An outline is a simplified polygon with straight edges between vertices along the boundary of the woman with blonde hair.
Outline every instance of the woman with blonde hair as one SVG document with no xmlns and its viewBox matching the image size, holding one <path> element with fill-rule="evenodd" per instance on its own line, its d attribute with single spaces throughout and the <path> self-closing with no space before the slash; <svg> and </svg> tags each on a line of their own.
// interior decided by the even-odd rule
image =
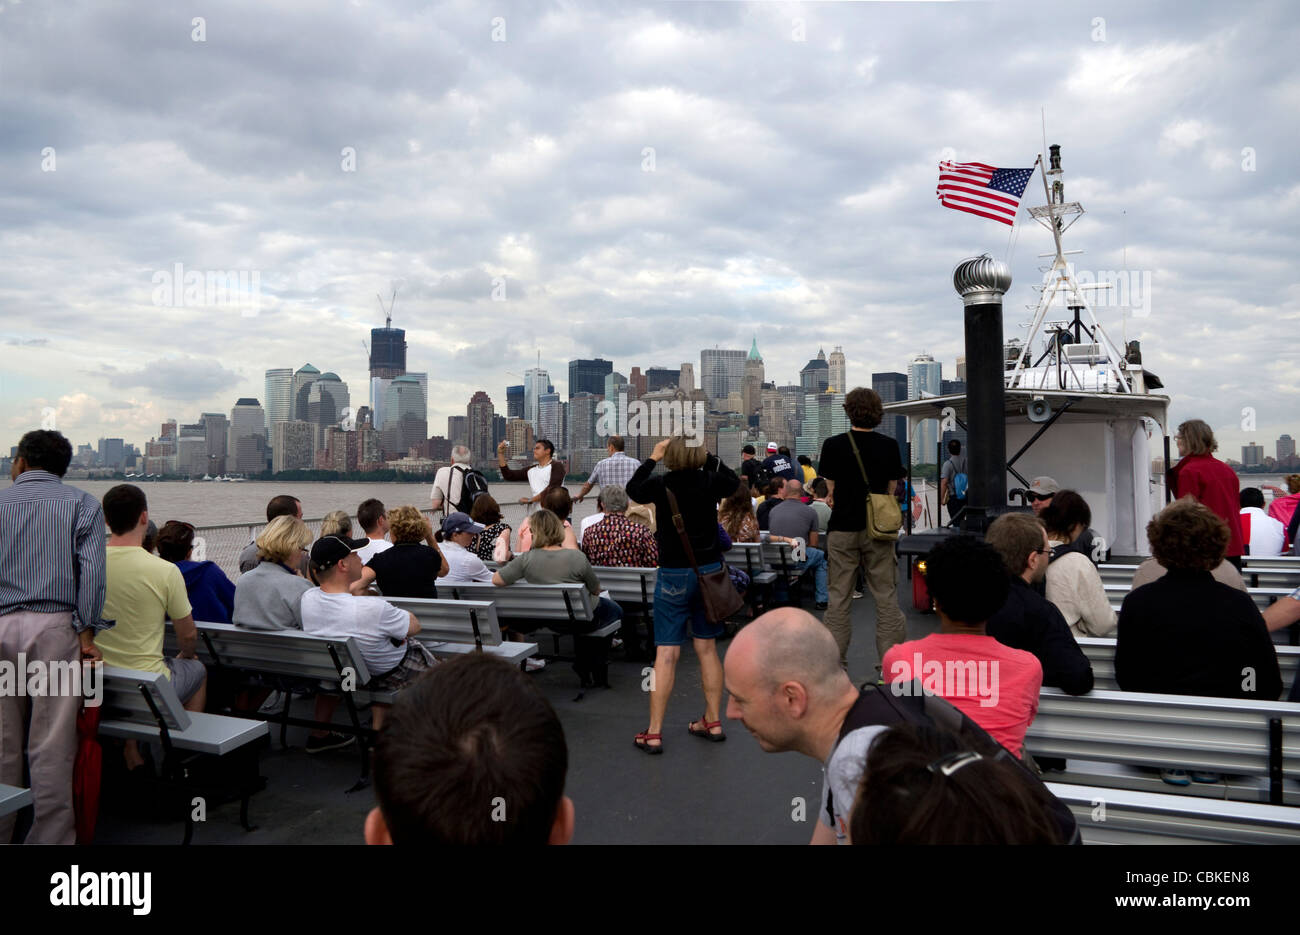
<svg viewBox="0 0 1300 935">
<path fill-rule="evenodd" d="M 322 521 L 320 532 L 320 537 L 335 535 L 347 538 L 352 538 L 352 523 L 350 515 L 345 510 L 335 510 L 326 514 Z"/>
<path fill-rule="evenodd" d="M 414 506 L 405 505 L 388 510 L 387 516 L 392 547 L 373 555 L 363 568 L 361 578 L 350 587 L 353 594 L 363 594 L 374 582 L 385 597 L 437 598 L 435 579 L 448 573 L 450 566 L 438 547 L 429 520 Z"/>
<path fill-rule="evenodd" d="M 681 650 L 689 635 L 700 661 L 705 707 L 702 717 L 688 724 L 689 733 L 716 742 L 726 739 L 721 724 L 723 673 L 714 642 L 724 631 L 723 621 L 709 621 L 706 617 L 695 567 L 704 575 L 721 568 L 717 502 L 732 497 L 741 479 L 701 444 L 693 444 L 681 435 L 661 440 L 626 485 L 628 497 L 639 503 L 653 503 L 659 520 L 656 533 L 660 564 L 656 582 L 653 616 L 656 653 L 648 729 L 635 735 L 634 744 L 648 754 L 662 754 L 662 728 Z M 674 495 L 694 561 L 688 555 L 676 526 L 670 492 Z M 662 477 L 652 476 L 661 460 L 667 471 Z"/>
<path fill-rule="evenodd" d="M 292 516 L 283 515 L 277 517 L 265 526 L 256 541 L 259 564 L 237 578 L 231 620 L 236 625 L 253 629 L 302 629 L 301 596 L 314 585 L 302 576 L 297 564 L 303 550 L 314 538 L 305 523 Z"/>
<path fill-rule="evenodd" d="M 1191 419 L 1179 425 L 1175 439 L 1180 461 L 1168 472 L 1172 480 L 1175 499 L 1192 496 L 1224 521 L 1229 531 L 1229 541 L 1224 555 L 1240 571 L 1244 545 L 1239 516 L 1240 481 L 1231 468 L 1212 454 L 1218 447 L 1211 427 L 1201 419 Z"/>
<path fill-rule="evenodd" d="M 575 637 L 575 669 L 584 688 L 607 684 L 607 659 L 612 637 L 592 637 L 585 634 L 622 619 L 622 610 L 614 600 L 599 596 L 602 589 L 585 553 L 565 546 L 566 528 L 558 516 L 546 508 L 541 508 L 528 517 L 532 546 L 529 551 L 520 553 L 494 573 L 491 580 L 494 586 L 504 587 L 521 580 L 531 584 L 583 583 L 596 603 L 592 620 L 571 625 L 549 620 L 549 627 L 559 632 L 573 633 Z"/>
</svg>

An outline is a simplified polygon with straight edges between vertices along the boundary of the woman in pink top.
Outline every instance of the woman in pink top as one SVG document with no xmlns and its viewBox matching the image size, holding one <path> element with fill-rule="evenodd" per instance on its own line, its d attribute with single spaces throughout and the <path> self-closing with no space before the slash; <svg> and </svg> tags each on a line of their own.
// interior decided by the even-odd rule
<svg viewBox="0 0 1300 935">
<path fill-rule="evenodd" d="M 580 548 L 569 518 L 572 508 L 572 499 L 566 487 L 553 487 L 543 493 L 540 502 L 541 507 L 552 511 L 562 522 L 564 529 L 564 538 L 562 547 L 576 550 Z M 531 551 L 532 538 L 530 525 L 526 522 L 520 525 L 517 553 Z"/>
<path fill-rule="evenodd" d="M 1283 496 L 1276 496 L 1269 505 L 1267 513 L 1272 518 L 1282 523 L 1283 527 L 1288 527 L 1300 502 L 1300 474 L 1293 474 L 1286 475 L 1285 480 L 1289 493 Z M 1280 492 L 1279 488 L 1271 487 L 1275 491 Z M 1289 548 L 1289 541 L 1285 546 Z"/>
<path fill-rule="evenodd" d="M 884 678 L 891 683 L 906 683 L 920 679 L 920 689 L 944 697 L 979 725 L 1010 752 L 1021 757 L 1025 734 L 1035 715 L 1042 682 L 1042 666 L 1033 654 L 1006 646 L 985 633 L 985 622 L 1005 604 L 1010 584 L 999 553 L 988 544 L 971 536 L 956 536 L 935 546 L 926 558 L 926 584 L 941 622 L 940 631 L 924 638 L 895 645 L 883 656 L 882 667 Z M 902 693 L 912 687 L 895 684 L 893 690 Z"/>
<path fill-rule="evenodd" d="M 1191 496 L 1209 508 L 1229 526 L 1230 539 L 1225 558 L 1240 570 L 1244 546 L 1239 517 L 1240 482 L 1237 476 L 1227 464 L 1213 457 L 1212 452 L 1218 449 L 1211 426 L 1202 420 L 1194 419 L 1183 422 L 1179 427 L 1175 438 L 1180 460 L 1169 472 L 1172 478 L 1175 498 Z"/>
</svg>

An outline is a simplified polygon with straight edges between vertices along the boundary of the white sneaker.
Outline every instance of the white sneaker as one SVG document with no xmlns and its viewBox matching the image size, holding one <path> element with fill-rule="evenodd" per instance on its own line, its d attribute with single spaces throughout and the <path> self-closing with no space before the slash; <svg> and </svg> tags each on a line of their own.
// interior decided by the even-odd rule
<svg viewBox="0 0 1300 935">
<path fill-rule="evenodd" d="M 284 693 L 278 690 L 272 693 L 263 703 L 259 708 L 259 713 L 277 713 L 282 709 L 284 700 Z"/>
<path fill-rule="evenodd" d="M 525 660 L 525 672 L 534 672 L 542 670 L 546 667 L 546 660 L 534 657 L 530 657 Z"/>
<path fill-rule="evenodd" d="M 854 591 L 852 595 L 853 599 L 859 599 L 864 596 L 863 592 L 859 591 Z"/>
</svg>

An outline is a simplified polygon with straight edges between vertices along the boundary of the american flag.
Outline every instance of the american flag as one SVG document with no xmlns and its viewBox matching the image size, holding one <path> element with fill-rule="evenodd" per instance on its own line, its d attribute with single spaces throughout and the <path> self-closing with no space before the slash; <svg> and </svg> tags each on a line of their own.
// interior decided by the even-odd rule
<svg viewBox="0 0 1300 935">
<path fill-rule="evenodd" d="M 1008 225 L 1013 225 L 1023 193 L 1035 167 L 1025 168 L 998 168 L 980 163 L 957 163 L 941 162 L 937 198 L 944 206 L 995 220 Z"/>
</svg>

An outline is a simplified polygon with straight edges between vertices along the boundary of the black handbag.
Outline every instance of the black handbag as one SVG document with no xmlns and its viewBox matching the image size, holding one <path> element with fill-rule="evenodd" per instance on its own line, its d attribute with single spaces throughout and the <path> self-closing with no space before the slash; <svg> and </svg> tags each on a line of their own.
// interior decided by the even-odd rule
<svg viewBox="0 0 1300 935">
<path fill-rule="evenodd" d="M 716 571 L 705 574 L 701 573 L 694 555 L 676 497 L 665 485 L 665 490 L 672 512 L 672 521 L 679 535 L 688 558 L 696 574 L 706 617 L 710 623 L 721 623 L 744 607 L 744 600 L 732 583 L 725 559 L 720 559 L 721 567 Z"/>
</svg>

